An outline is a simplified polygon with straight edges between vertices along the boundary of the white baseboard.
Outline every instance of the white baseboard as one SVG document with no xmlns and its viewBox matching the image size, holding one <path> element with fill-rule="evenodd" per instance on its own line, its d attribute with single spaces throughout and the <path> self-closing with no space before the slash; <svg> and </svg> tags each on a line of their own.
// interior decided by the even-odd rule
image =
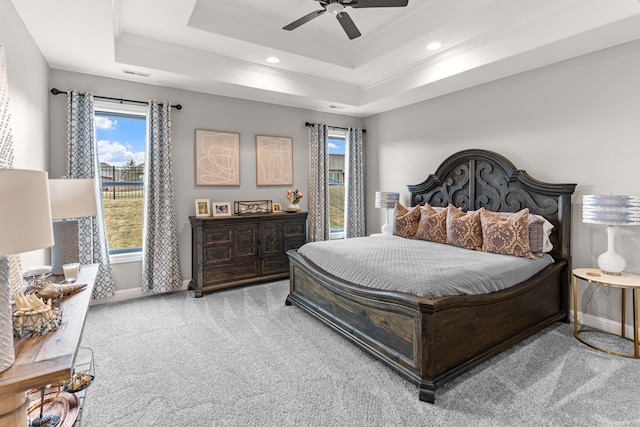
<svg viewBox="0 0 640 427">
<path fill-rule="evenodd" d="M 111 296 L 113 297 L 104 298 L 96 300 L 92 300 L 91 305 L 99 305 L 109 303 L 119 302 L 143 297 L 149 296 L 150 294 L 143 293 L 140 288 L 129 288 L 131 289 L 116 290 L 115 295 Z M 179 288 L 174 290 L 173 292 L 187 290 L 189 280 L 184 280 L 182 286 Z"/>
<path fill-rule="evenodd" d="M 620 334 L 621 330 L 621 322 L 616 321 L 578 312 L 578 319 L 582 327 L 592 328 L 616 334 Z M 633 337 L 633 325 L 626 324 L 625 329 L 625 337 Z M 573 310 L 570 316 L 570 320 L 573 325 Z M 632 317 L 627 320 L 632 321 Z"/>
</svg>

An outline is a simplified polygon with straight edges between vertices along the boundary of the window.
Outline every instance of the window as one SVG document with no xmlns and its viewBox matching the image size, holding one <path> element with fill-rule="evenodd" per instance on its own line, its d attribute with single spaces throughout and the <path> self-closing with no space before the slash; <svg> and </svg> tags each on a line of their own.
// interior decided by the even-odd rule
<svg viewBox="0 0 640 427">
<path fill-rule="evenodd" d="M 120 253 L 141 252 L 142 247 L 143 215 L 143 192 L 146 137 L 146 106 L 126 105 L 95 100 L 94 104 L 95 112 L 95 126 L 105 222 L 109 251 L 111 255 Z"/>
<path fill-rule="evenodd" d="M 329 205 L 330 225 L 330 239 L 340 239 L 344 238 L 345 208 L 345 136 L 344 132 L 335 133 L 331 132 L 328 139 L 328 150 L 329 156 L 328 179 Z"/>
</svg>

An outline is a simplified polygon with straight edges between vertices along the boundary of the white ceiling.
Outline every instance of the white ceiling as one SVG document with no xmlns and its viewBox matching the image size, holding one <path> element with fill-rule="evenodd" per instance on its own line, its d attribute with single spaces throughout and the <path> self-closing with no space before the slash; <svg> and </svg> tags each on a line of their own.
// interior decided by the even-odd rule
<svg viewBox="0 0 640 427">
<path fill-rule="evenodd" d="M 405 8 L 346 8 L 363 35 L 350 41 L 334 16 L 327 13 L 290 32 L 282 30 L 283 26 L 321 7 L 315 0 L 63 0 L 51 1 L 11 0 L 51 68 L 329 112 L 364 117 L 640 38 L 640 1 L 633 0 L 410 0 Z M 429 51 L 424 47 L 434 40 L 443 44 L 441 50 Z M 264 60 L 269 56 L 278 56 L 282 61 L 272 66 Z M 125 70 L 149 75 L 145 76 L 125 74 Z"/>
</svg>

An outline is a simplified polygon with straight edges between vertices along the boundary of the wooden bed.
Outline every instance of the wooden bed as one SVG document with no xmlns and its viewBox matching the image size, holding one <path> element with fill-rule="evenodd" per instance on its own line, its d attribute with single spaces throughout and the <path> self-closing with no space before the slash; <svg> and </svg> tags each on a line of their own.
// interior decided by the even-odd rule
<svg viewBox="0 0 640 427">
<path fill-rule="evenodd" d="M 419 400 L 435 403 L 435 389 L 557 321 L 568 321 L 570 270 L 571 197 L 576 184 L 559 184 L 545 183 L 532 178 L 525 171 L 517 170 L 509 160 L 494 152 L 474 149 L 459 152 L 449 157 L 422 183 L 408 186 L 412 205 L 428 203 L 433 206 L 446 206 L 450 203 L 466 211 L 483 207 L 492 211 L 514 212 L 529 207 L 530 213 L 542 215 L 554 225 L 551 238 L 554 248 L 550 253 L 556 261 L 528 280 L 508 289 L 488 294 L 426 298 L 404 293 L 376 290 L 349 283 L 321 269 L 294 250 L 288 252 L 290 263 L 290 293 L 285 301 L 287 305 L 294 304 L 311 314 L 419 386 Z"/>
</svg>

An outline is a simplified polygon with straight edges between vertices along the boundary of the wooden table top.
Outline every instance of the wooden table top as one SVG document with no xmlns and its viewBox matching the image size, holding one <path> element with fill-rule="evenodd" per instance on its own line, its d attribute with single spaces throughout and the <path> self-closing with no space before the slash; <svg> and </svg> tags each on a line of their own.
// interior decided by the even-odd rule
<svg viewBox="0 0 640 427">
<path fill-rule="evenodd" d="M 40 336 L 22 338 L 14 340 L 15 362 L 10 368 L 0 374 L 0 395 L 20 393 L 35 388 L 41 388 L 49 384 L 53 384 L 70 379 L 73 372 L 77 350 L 80 343 L 87 312 L 91 301 L 95 280 L 98 270 L 98 265 L 94 264 L 81 267 L 76 283 L 82 284 L 86 283 L 87 287 L 66 297 L 61 303 L 62 307 L 62 324 L 58 329 Z M 55 282 L 59 283 L 64 281 L 64 276 L 52 276 Z"/>
</svg>

